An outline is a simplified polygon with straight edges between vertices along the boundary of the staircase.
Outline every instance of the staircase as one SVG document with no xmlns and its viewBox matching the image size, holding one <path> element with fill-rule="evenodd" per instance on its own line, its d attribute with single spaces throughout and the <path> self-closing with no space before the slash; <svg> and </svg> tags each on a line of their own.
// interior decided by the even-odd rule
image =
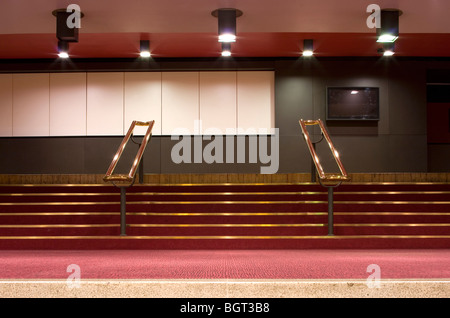
<svg viewBox="0 0 450 318">
<path fill-rule="evenodd" d="M 80 185 L 0 185 L 0 249 L 6 250 L 23 249 L 325 249 L 348 248 L 354 249 L 385 248 L 450 248 L 450 183 L 345 183 L 334 190 L 334 236 L 327 236 L 327 190 L 318 184 L 300 183 L 296 184 L 219 184 L 135 185 L 127 190 L 126 236 L 120 236 L 120 190 L 111 185 L 102 184 Z"/>
</svg>

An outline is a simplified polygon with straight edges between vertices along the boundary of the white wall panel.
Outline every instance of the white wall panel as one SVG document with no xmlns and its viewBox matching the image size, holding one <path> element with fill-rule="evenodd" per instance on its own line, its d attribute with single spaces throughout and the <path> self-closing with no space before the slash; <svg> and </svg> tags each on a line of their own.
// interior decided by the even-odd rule
<svg viewBox="0 0 450 318">
<path fill-rule="evenodd" d="M 13 136 L 49 136 L 49 74 L 44 74 L 13 74 Z"/>
<path fill-rule="evenodd" d="M 197 123 L 201 119 L 203 133 L 208 128 L 217 128 L 224 133 L 229 128 L 255 129 L 261 128 L 269 129 L 274 127 L 274 73 L 262 71 L 216 71 L 208 72 L 126 72 L 27 74 L 0 74 L 0 136 L 49 136 L 98 135 L 123 135 L 127 130 L 132 120 L 155 120 L 154 135 L 169 135 L 177 128 L 184 128 L 190 133 L 199 133 Z M 136 133 L 141 134 L 145 133 L 145 128 L 137 128 Z"/>
<path fill-rule="evenodd" d="M 126 133 L 130 125 L 133 120 L 148 122 L 147 121 L 155 120 L 155 124 L 152 131 L 152 135 L 161 135 L 161 72 L 127 72 L 125 75 L 124 103 L 125 109 L 124 128 Z M 136 127 L 135 132 L 134 130 L 135 135 L 144 135 L 148 127 Z"/>
<path fill-rule="evenodd" d="M 106 73 L 88 73 L 87 78 L 87 135 L 124 135 L 124 115 L 123 117 L 124 109 L 124 73 L 120 72 L 110 72 Z"/>
<path fill-rule="evenodd" d="M 13 102 L 12 98 L 13 94 L 12 87 L 12 74 L 0 74 L 0 136 L 12 136 L 13 130 Z"/>
<path fill-rule="evenodd" d="M 193 134 L 198 130 L 195 126 L 199 119 L 199 72 L 162 72 L 162 135 L 171 135 L 175 129 L 183 128 L 188 130 Z"/>
<path fill-rule="evenodd" d="M 260 128 L 265 129 L 269 132 L 271 128 L 274 128 L 274 72 L 270 71 L 243 71 L 237 73 L 237 77 L 238 123 L 238 128 L 241 128 L 245 130 L 253 128 L 259 130 Z"/>
<path fill-rule="evenodd" d="M 236 107 L 236 72 L 220 71 L 222 72 L 200 72 L 200 116 L 203 134 L 207 128 L 217 128 L 225 134 L 227 129 L 235 129 L 237 126 L 236 116 L 237 112 Z"/>
<path fill-rule="evenodd" d="M 86 73 L 52 73 L 50 76 L 50 136 L 63 136 L 86 135 Z"/>
</svg>

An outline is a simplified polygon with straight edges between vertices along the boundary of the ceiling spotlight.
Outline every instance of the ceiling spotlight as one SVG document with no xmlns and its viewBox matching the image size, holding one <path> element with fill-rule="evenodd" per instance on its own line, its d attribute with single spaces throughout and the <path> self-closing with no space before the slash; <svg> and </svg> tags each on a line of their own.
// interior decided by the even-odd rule
<svg viewBox="0 0 450 318">
<path fill-rule="evenodd" d="M 68 50 L 69 46 L 68 42 L 64 41 L 58 41 L 58 56 L 61 58 L 67 58 L 69 57 Z"/>
<path fill-rule="evenodd" d="M 70 5 L 64 9 L 59 9 L 52 11 L 52 15 L 56 18 L 56 34 L 58 41 L 58 56 L 64 59 L 69 57 L 68 51 L 69 49 L 69 42 L 78 42 L 78 38 L 81 18 L 85 16 L 80 10 L 79 5 Z"/>
<path fill-rule="evenodd" d="M 306 57 L 309 57 L 313 55 L 313 40 L 311 39 L 305 39 L 304 42 L 302 55 Z"/>
<path fill-rule="evenodd" d="M 393 56 L 395 53 L 395 44 L 393 43 L 384 43 L 383 48 L 378 51 L 384 55 L 382 56 Z"/>
<path fill-rule="evenodd" d="M 223 42 L 227 43 L 236 42 L 236 35 L 232 34 L 220 34 L 218 38 L 219 43 L 220 42 Z"/>
<path fill-rule="evenodd" d="M 62 52 L 57 55 L 61 58 L 65 58 L 63 59 L 68 58 L 69 58 L 69 57 L 68 53 L 64 52 Z"/>
<path fill-rule="evenodd" d="M 146 58 L 150 57 L 151 55 L 149 47 L 150 47 L 150 42 L 147 40 L 141 40 L 140 43 L 140 56 Z"/>
<path fill-rule="evenodd" d="M 386 57 L 390 57 L 396 54 L 395 53 L 393 50 L 390 50 L 378 49 L 378 53 Z"/>
<path fill-rule="evenodd" d="M 222 52 L 221 54 L 223 57 L 227 57 L 231 56 L 231 43 L 222 43 Z"/>
<path fill-rule="evenodd" d="M 377 35 L 378 37 L 377 42 L 386 43 L 392 43 L 396 41 L 399 35 L 399 18 L 402 13 L 400 10 L 394 9 L 382 9 L 380 15 L 380 28 L 377 28 Z"/>
<path fill-rule="evenodd" d="M 391 34 L 383 34 L 379 36 L 377 42 L 384 43 L 391 43 L 395 42 L 395 40 L 399 37 Z"/>
<path fill-rule="evenodd" d="M 242 16 L 242 11 L 236 9 L 230 8 L 223 8 L 215 10 L 211 13 L 213 16 L 218 18 L 218 35 L 219 33 L 218 40 L 219 42 L 230 43 L 236 41 L 236 18 Z"/>
</svg>

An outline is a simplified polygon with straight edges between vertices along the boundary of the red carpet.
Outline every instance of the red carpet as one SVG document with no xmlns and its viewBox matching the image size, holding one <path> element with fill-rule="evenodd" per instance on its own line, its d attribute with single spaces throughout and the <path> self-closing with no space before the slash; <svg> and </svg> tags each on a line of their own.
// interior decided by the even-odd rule
<svg viewBox="0 0 450 318">
<path fill-rule="evenodd" d="M 149 251 L 21 251 L 0 251 L 0 279 L 67 279 L 70 274 L 66 268 L 73 263 L 80 267 L 81 279 L 283 279 L 367 279 L 372 272 L 368 273 L 367 268 L 371 263 L 380 266 L 381 279 L 450 279 L 450 250 L 440 250 L 264 250 L 202 250 L 190 251 L 182 250 L 160 251 L 153 250 Z"/>
</svg>

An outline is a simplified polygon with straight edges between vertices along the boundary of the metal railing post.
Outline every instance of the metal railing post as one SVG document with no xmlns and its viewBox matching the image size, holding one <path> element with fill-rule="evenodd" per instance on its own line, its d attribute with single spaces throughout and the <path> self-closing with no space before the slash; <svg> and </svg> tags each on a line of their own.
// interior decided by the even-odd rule
<svg viewBox="0 0 450 318">
<path fill-rule="evenodd" d="M 142 184 L 143 184 L 144 176 L 144 165 L 143 161 L 144 157 L 143 155 L 139 164 L 139 183 Z"/>
<path fill-rule="evenodd" d="M 122 236 L 126 236 L 126 187 L 122 187 L 124 186 L 120 187 L 120 235 Z"/>
<path fill-rule="evenodd" d="M 311 159 L 311 183 L 315 183 L 316 181 L 316 173 L 317 173 L 315 164 L 313 159 Z M 315 143 L 313 143 L 313 147 L 315 151 Z"/>
<path fill-rule="evenodd" d="M 334 210 L 333 212 L 334 200 L 333 196 L 334 192 L 333 187 L 328 187 L 328 234 L 329 236 L 333 236 L 334 234 L 334 223 L 333 216 Z"/>
</svg>

